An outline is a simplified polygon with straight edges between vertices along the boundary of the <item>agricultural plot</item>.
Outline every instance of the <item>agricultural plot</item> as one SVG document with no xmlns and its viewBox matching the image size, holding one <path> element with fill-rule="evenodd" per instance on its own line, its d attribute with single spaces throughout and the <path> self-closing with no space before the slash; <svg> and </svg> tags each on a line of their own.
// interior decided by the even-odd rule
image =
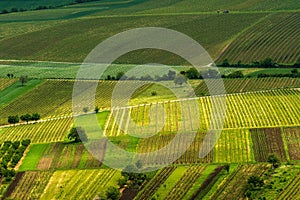
<svg viewBox="0 0 300 200">
<path fill-rule="evenodd" d="M 53 198 L 58 199 L 92 199 L 99 195 L 105 194 L 106 189 L 110 186 L 117 186 L 117 180 L 121 177 L 121 173 L 118 171 L 110 169 L 105 170 L 103 169 L 98 169 L 96 170 L 81 170 L 55 171 L 47 185 L 46 188 L 40 198 L 41 199 L 49 199 Z"/>
<path fill-rule="evenodd" d="M 86 56 L 95 46 L 105 39 L 111 36 L 131 28 L 150 27 L 161 27 L 170 28 L 184 33 L 196 40 L 210 52 L 212 57 L 216 58 L 226 42 L 232 39 L 232 37 L 266 15 L 268 15 L 264 13 L 246 14 L 242 14 L 226 15 L 220 16 L 216 14 L 186 15 L 133 16 L 105 17 L 98 17 L 85 19 L 83 18 L 76 20 L 70 20 L 63 23 L 53 24 L 49 27 L 31 32 L 9 37 L 1 41 L 0 56 L 3 59 L 47 60 L 54 61 L 82 62 Z M 136 63 L 140 64 L 145 63 L 157 63 L 177 65 L 186 63 L 183 59 L 170 53 L 161 51 L 143 50 L 133 52 L 116 60 L 116 63 L 129 64 Z M 31 19 L 45 17 L 45 13 L 51 15 L 64 15 L 69 9 L 57 9 L 34 13 L 19 13 L 15 15 L 2 16 L 3 22 L 7 17 L 7 20 L 23 20 L 27 18 Z M 14 48 L 13 44 L 18 44 L 18 47 Z M 88 39 L 91 42 L 84 42 Z M 202 27 L 200 31 L 197 27 Z M 87 11 L 93 13 L 93 10 Z M 119 11 L 116 15 L 120 15 Z M 118 24 L 117 28 L 114 24 Z M 96 34 L 100 32 L 104 34 Z M 17 26 L 22 26 L 22 23 Z"/>
<path fill-rule="evenodd" d="M 22 175 L 20 179 L 20 175 L 17 174 L 15 179 L 11 184 L 15 187 L 13 188 L 9 187 L 9 189 L 4 195 L 5 198 L 14 199 L 39 199 L 49 181 L 51 176 L 53 172 L 51 171 L 39 171 L 41 172 L 33 171 L 30 171 L 26 172 L 19 172 L 19 174 L 21 173 Z"/>
<path fill-rule="evenodd" d="M 182 199 L 185 195 L 195 183 L 200 176 L 201 176 L 203 172 L 206 168 L 206 166 L 191 166 L 185 172 L 181 178 L 176 180 L 176 185 L 170 189 L 165 197 L 160 199 L 166 199 L 170 200 L 177 199 Z"/>
<path fill-rule="evenodd" d="M 12 84 L 18 80 L 14 79 L 7 79 L 1 78 L 0 81 L 0 91 L 1 91 Z"/>
<path fill-rule="evenodd" d="M 184 132 L 213 129 L 218 129 L 218 118 L 211 119 L 212 109 L 222 105 L 220 102 L 224 97 L 213 97 L 215 103 L 212 106 L 212 97 L 203 97 L 196 100 L 184 100 L 172 101 L 134 106 L 122 108 L 117 108 L 113 109 L 108 119 L 105 130 L 105 136 L 116 136 L 124 134 L 139 134 L 144 135 L 156 133 L 165 133 Z M 253 92 L 242 94 L 234 94 L 226 96 L 226 117 L 224 123 L 224 128 L 253 128 L 283 126 L 292 126 L 299 125 L 300 113 L 298 112 L 300 104 L 299 96 L 300 92 L 297 90 L 274 90 L 270 91 Z M 291 102 L 288 104 L 285 102 Z"/>
<path fill-rule="evenodd" d="M 296 88 L 300 87 L 300 79 L 298 78 L 250 78 L 246 79 L 242 78 L 244 79 L 223 79 L 224 86 L 227 94 L 248 92 L 261 91 L 277 89 L 282 88 Z M 206 84 L 208 83 L 209 84 L 213 87 L 217 88 L 220 81 L 212 79 L 209 79 L 204 82 L 205 81 L 201 81 L 199 85 L 195 88 L 195 92 L 197 96 L 209 95 L 209 92 Z"/>
<path fill-rule="evenodd" d="M 29 164 L 33 161 L 25 158 L 22 165 L 21 169 L 26 170 L 44 170 L 67 169 L 83 169 L 96 168 L 100 167 L 103 160 L 98 160 L 91 155 L 88 151 L 83 144 L 74 144 L 54 143 L 50 143 L 45 145 L 43 144 L 36 144 L 40 146 L 45 146 L 42 151 L 35 166 L 32 166 Z M 99 145 L 102 145 L 103 152 L 99 152 L 104 159 L 105 151 L 105 143 L 104 141 L 101 143 L 97 142 L 97 148 L 102 147 Z M 26 166 L 30 166 L 31 167 L 26 168 Z"/>
<path fill-rule="evenodd" d="M 299 173 L 295 175 L 295 176 L 277 198 L 279 200 L 295 199 L 299 198 L 300 194 L 299 188 L 300 184 L 300 171 Z"/>
<path fill-rule="evenodd" d="M 268 128 L 266 129 L 251 129 L 251 135 L 253 146 L 254 156 L 256 161 L 263 162 L 267 161 L 268 156 L 271 154 L 275 154 L 282 161 L 286 161 L 286 154 L 280 128 Z"/>
<path fill-rule="evenodd" d="M 299 48 L 298 43 L 300 35 L 295 33 L 299 32 L 300 23 L 300 15 L 298 11 L 294 13 L 279 13 L 270 15 L 266 18 L 248 30 L 233 41 L 222 55 L 217 62 L 221 63 L 223 60 L 228 59 L 232 63 L 236 63 L 240 60 L 244 63 L 251 63 L 255 61 L 259 61 L 263 60 L 268 57 L 272 58 L 275 62 L 282 63 L 295 63 L 299 58 L 300 51 Z"/>
<path fill-rule="evenodd" d="M 244 189 L 247 182 L 247 180 L 251 175 L 255 175 L 260 176 L 268 169 L 268 165 L 266 164 L 258 164 L 254 165 L 241 165 L 235 168 L 236 169 L 219 184 L 217 191 L 216 189 L 212 195 L 207 198 L 212 199 L 243 199 L 245 190 Z"/>
<path fill-rule="evenodd" d="M 133 199 L 138 200 L 143 200 L 150 199 L 160 187 L 168 178 L 174 171 L 177 168 L 175 167 L 168 167 L 161 169 L 151 181 L 147 184 L 143 190 L 138 193 L 138 195 Z"/>
<path fill-rule="evenodd" d="M 299 151 L 300 147 L 300 128 L 298 127 L 294 127 L 296 128 L 284 128 L 283 130 L 286 140 L 288 148 L 289 155 L 291 160 L 300 160 L 300 155 Z"/>
<path fill-rule="evenodd" d="M 144 154 L 136 159 L 141 160 L 145 166 L 150 165 L 165 164 L 171 158 L 175 158 L 175 164 L 182 164 L 205 163 L 212 163 L 214 160 L 214 149 L 207 155 L 203 158 L 199 158 L 199 152 L 202 145 L 205 134 L 201 133 L 196 134 L 195 139 L 192 141 L 190 146 L 183 153 L 183 155 L 178 155 L 179 151 L 177 151 L 186 148 L 183 144 L 188 138 L 184 132 L 183 134 L 177 134 L 176 138 L 177 137 L 181 137 L 178 139 L 183 142 L 176 145 L 170 146 L 168 150 L 163 150 L 160 152 L 156 152 L 169 144 L 175 136 L 174 134 L 166 134 L 158 135 L 148 138 L 140 140 L 137 150 L 138 153 L 142 153 Z"/>
<path fill-rule="evenodd" d="M 67 118 L 47 121 L 34 124 L 24 125 L 19 125 L 0 129 L 0 141 L 19 141 L 23 139 L 30 139 L 32 143 L 50 142 L 61 141 L 65 138 L 67 133 L 71 127 L 73 120 L 74 119 L 69 117 Z"/>
<path fill-rule="evenodd" d="M 250 133 L 248 130 L 242 129 L 235 129 L 237 130 L 223 131 L 221 134 L 215 146 L 215 157 L 214 162 L 219 163 L 239 163 L 252 162 L 254 161 L 253 154 L 251 147 Z"/>
</svg>

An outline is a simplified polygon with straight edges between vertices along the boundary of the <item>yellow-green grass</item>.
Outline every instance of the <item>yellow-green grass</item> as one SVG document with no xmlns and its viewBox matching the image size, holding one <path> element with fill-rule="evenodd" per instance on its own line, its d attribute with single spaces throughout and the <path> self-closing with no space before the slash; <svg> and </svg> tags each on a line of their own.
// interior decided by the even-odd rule
<svg viewBox="0 0 300 200">
<path fill-rule="evenodd" d="M 30 148 L 23 161 L 22 160 L 22 165 L 20 166 L 19 171 L 36 170 L 36 168 L 48 144 L 46 143 L 42 144 L 34 144 L 30 145 Z"/>
<path fill-rule="evenodd" d="M 41 199 L 67 199 L 65 198 L 72 199 L 92 199 L 96 197 L 96 195 L 105 194 L 106 189 L 110 186 L 114 186 L 117 187 L 117 180 L 121 177 L 121 173 L 118 171 L 110 169 L 108 170 L 100 169 L 95 170 L 79 170 L 55 171 L 44 191 L 40 198 Z"/>
<path fill-rule="evenodd" d="M 236 129 L 238 130 L 224 131 L 222 132 L 215 146 L 215 151 L 214 162 L 219 163 L 235 163 L 254 162 L 254 158 L 251 143 L 251 139 L 249 130 L 243 129 L 242 130 Z"/>
<path fill-rule="evenodd" d="M 19 125 L 0 129 L 0 141 L 19 141 L 25 139 L 30 139 L 32 143 L 39 143 L 50 142 L 61 141 L 65 139 L 68 131 L 69 131 L 73 122 L 73 118 L 64 118 L 66 119 L 49 120 L 49 121 L 26 125 Z"/>
<path fill-rule="evenodd" d="M 244 63 L 251 63 L 255 61 L 260 61 L 266 58 L 272 58 L 275 62 L 280 63 L 296 63 L 299 59 L 300 50 L 298 44 L 300 37 L 298 33 L 300 25 L 300 16 L 299 11 L 295 13 L 282 13 L 274 14 L 269 16 L 265 19 L 242 34 L 233 41 L 222 55 L 218 60 L 219 63 L 223 62 L 224 59 L 228 59 L 230 63 L 236 63 L 240 60 Z"/>
<path fill-rule="evenodd" d="M 188 167 L 186 166 L 178 166 L 174 171 L 168 178 L 161 186 L 156 192 L 153 196 L 154 197 L 157 199 L 163 199 L 167 196 L 169 191 L 175 186 L 178 180 L 184 176 L 184 174 L 188 169 Z"/>
<path fill-rule="evenodd" d="M 94 47 L 105 39 L 113 35 L 132 28 L 149 27 L 163 27 L 173 29 L 184 33 L 197 41 L 208 50 L 212 57 L 216 57 L 221 49 L 224 47 L 224 42 L 229 40 L 244 29 L 267 14 L 256 13 L 254 14 L 244 14 L 226 15 L 220 16 L 215 14 L 201 15 L 165 16 L 153 16 L 121 17 L 97 18 L 86 19 L 70 20 L 62 24 L 54 25 L 48 28 L 24 34 L 11 38 L 6 39 L 1 41 L 0 56 L 3 59 L 20 59 L 39 60 L 58 61 L 81 62 Z M 143 50 L 141 51 L 135 51 L 125 55 L 116 60 L 116 63 L 150 63 L 181 64 L 186 62 L 177 56 L 166 52 L 151 50 Z M 18 51 L 13 47 L 17 47 Z"/>
<path fill-rule="evenodd" d="M 211 104 L 211 97 L 202 97 L 196 100 L 174 102 L 154 103 L 112 110 L 105 129 L 106 136 L 114 136 L 131 133 L 145 134 L 148 133 L 165 133 L 176 132 L 182 130 L 196 130 L 199 128 L 202 130 L 217 129 L 215 118 L 211 119 L 211 110 L 213 105 Z M 299 107 L 299 91 L 291 89 L 289 90 L 276 90 L 227 95 L 226 98 L 226 114 L 224 124 L 224 129 L 249 128 L 254 128 L 284 126 L 296 126 L 300 124 Z M 216 102 L 224 97 L 213 97 Z M 160 107 L 165 109 L 163 111 Z M 152 113 L 150 116 L 150 109 Z M 128 120 L 132 118 L 131 122 Z M 218 106 L 219 104 L 213 106 Z"/>
</svg>

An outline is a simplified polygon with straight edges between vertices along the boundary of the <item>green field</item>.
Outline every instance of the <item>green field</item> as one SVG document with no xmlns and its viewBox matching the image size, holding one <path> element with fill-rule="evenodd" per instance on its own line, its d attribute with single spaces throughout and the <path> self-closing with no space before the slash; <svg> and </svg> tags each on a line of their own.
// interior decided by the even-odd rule
<svg viewBox="0 0 300 200">
<path fill-rule="evenodd" d="M 255 61 L 260 61 L 266 58 L 272 58 L 275 62 L 282 63 L 296 63 L 299 59 L 300 50 L 298 45 L 299 37 L 298 31 L 300 26 L 299 22 L 300 16 L 299 12 L 294 13 L 280 13 L 271 15 L 261 22 L 257 24 L 235 39 L 228 47 L 222 55 L 218 60 L 219 63 L 223 62 L 224 59 L 228 59 L 232 63 L 236 63 L 240 60 L 244 63 L 251 63 Z"/>
</svg>

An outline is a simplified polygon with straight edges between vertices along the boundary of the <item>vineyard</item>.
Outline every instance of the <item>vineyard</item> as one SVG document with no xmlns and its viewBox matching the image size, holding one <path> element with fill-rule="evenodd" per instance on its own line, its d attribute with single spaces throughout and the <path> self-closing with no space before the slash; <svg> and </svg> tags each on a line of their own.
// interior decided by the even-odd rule
<svg viewBox="0 0 300 200">
<path fill-rule="evenodd" d="M 268 156 L 271 154 L 275 154 L 281 161 L 285 161 L 286 159 L 286 155 L 280 128 L 272 128 L 270 129 L 254 129 L 250 130 L 253 143 L 254 155 L 255 159 L 260 162 L 268 161 L 267 160 Z"/>
<path fill-rule="evenodd" d="M 18 141 L 24 139 L 29 139 L 34 143 L 51 142 L 60 141 L 64 139 L 71 126 L 73 122 L 73 118 L 68 117 L 66 118 L 58 119 L 49 121 L 32 124 L 26 125 L 19 125 L 6 128 L 1 128 L 0 131 L 0 141 Z"/>
<path fill-rule="evenodd" d="M 6 88 L 15 82 L 16 82 L 16 79 L 7 79 L 1 78 L 0 81 L 0 91 L 4 90 Z"/>
<path fill-rule="evenodd" d="M 251 146 L 250 138 L 250 134 L 248 130 L 242 129 L 241 130 L 223 131 L 215 146 L 215 157 L 214 162 L 219 163 L 243 163 L 252 162 L 254 161 L 253 154 Z"/>
<path fill-rule="evenodd" d="M 75 170 L 59 171 L 55 171 L 51 177 L 42 195 L 41 195 L 40 199 L 49 199 L 53 198 L 58 199 L 92 199 L 104 192 L 107 187 L 116 185 L 117 181 L 120 177 L 120 172 L 110 169 L 105 170 L 103 169 L 98 169 L 96 170 Z"/>
<path fill-rule="evenodd" d="M 44 190 L 49 180 L 52 175 L 52 171 L 41 171 L 39 172 L 35 171 L 31 171 L 29 172 L 19 172 L 16 176 L 15 180 L 13 181 L 11 185 L 15 186 L 14 187 L 10 187 L 6 192 L 3 196 L 10 199 L 39 199 Z"/>
<path fill-rule="evenodd" d="M 300 79 L 298 78 L 250 78 L 246 79 L 244 78 L 242 79 L 223 79 L 224 86 L 227 94 L 236 93 L 250 92 L 259 91 L 272 90 L 282 88 L 299 88 L 300 86 Z M 217 84 L 220 84 L 220 81 L 213 79 L 208 79 L 204 81 L 201 81 L 199 85 L 195 88 L 195 94 L 198 96 L 209 95 L 209 92 L 207 86 L 208 84 L 213 87 L 216 88 L 221 87 Z"/>
<path fill-rule="evenodd" d="M 164 133 L 185 132 L 199 130 L 206 130 L 210 127 L 212 129 L 217 128 L 216 121 L 211 120 L 211 109 L 219 105 L 211 105 L 212 97 L 202 97 L 197 100 L 181 101 L 171 101 L 160 103 L 147 104 L 122 108 L 116 108 L 112 110 L 105 128 L 105 135 L 110 136 L 116 136 L 124 134 L 139 134 Z M 299 125 L 300 116 L 298 110 L 300 109 L 299 90 L 274 90 L 270 91 L 254 92 L 240 94 L 226 95 L 227 108 L 224 128 L 255 128 L 281 126 L 290 126 Z M 223 97 L 213 97 L 214 101 L 222 100 Z M 285 102 L 291 102 L 288 104 Z"/>
<path fill-rule="evenodd" d="M 236 63 L 240 60 L 244 63 L 251 63 L 255 61 L 260 61 L 268 57 L 272 58 L 275 62 L 282 63 L 295 63 L 299 58 L 300 51 L 298 43 L 299 39 L 299 34 L 296 34 L 299 30 L 300 15 L 298 11 L 294 13 L 281 13 L 270 15 L 259 23 L 249 29 L 232 42 L 226 50 L 218 60 L 219 63 L 223 62 L 223 60 L 228 59 L 232 63 Z"/>
<path fill-rule="evenodd" d="M 288 148 L 289 155 L 291 160 L 300 160 L 300 156 L 299 152 L 300 146 L 300 128 L 298 127 L 294 127 L 296 128 L 284 128 L 284 135 L 286 139 Z"/>
<path fill-rule="evenodd" d="M 244 188 L 246 184 L 247 180 L 247 178 L 253 175 L 261 176 L 268 168 L 269 167 L 265 164 L 260 164 L 262 165 L 256 164 L 258 165 L 241 165 L 235 168 L 233 172 L 222 181 L 218 188 L 209 198 L 212 199 L 240 199 L 244 197 Z"/>
</svg>

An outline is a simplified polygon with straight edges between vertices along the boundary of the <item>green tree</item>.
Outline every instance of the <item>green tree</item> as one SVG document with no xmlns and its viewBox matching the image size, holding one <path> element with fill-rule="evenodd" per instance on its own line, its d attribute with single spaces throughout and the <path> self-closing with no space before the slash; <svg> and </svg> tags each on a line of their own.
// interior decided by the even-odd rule
<svg viewBox="0 0 300 200">
<path fill-rule="evenodd" d="M 73 127 L 70 131 L 68 135 L 68 139 L 70 140 L 74 140 L 74 142 L 87 142 L 88 140 L 87 136 L 83 128 L 81 127 Z"/>
<path fill-rule="evenodd" d="M 224 168 L 227 172 L 228 173 L 229 173 L 230 167 L 230 165 L 229 164 L 226 164 L 225 163 Z"/>
<path fill-rule="evenodd" d="M 100 109 L 99 108 L 97 105 L 94 110 L 96 114 L 97 113 L 98 113 Z"/>
<path fill-rule="evenodd" d="M 274 168 L 276 168 L 280 165 L 280 161 L 278 157 L 276 155 L 272 154 L 271 153 L 268 157 L 267 161 L 272 164 Z"/>
<path fill-rule="evenodd" d="M 187 70 L 185 74 L 188 79 L 198 79 L 200 76 L 200 74 L 198 70 L 194 68 L 189 68 L 191 69 Z"/>
<path fill-rule="evenodd" d="M 28 123 L 31 119 L 32 121 L 32 116 L 29 114 L 24 114 L 26 115 L 23 115 L 19 118 L 23 121 L 26 121 Z"/>
<path fill-rule="evenodd" d="M 119 190 L 118 189 L 118 188 L 111 186 L 107 189 L 106 194 L 107 199 L 116 200 L 118 200 L 120 198 L 120 194 L 121 195 Z"/>
<path fill-rule="evenodd" d="M 26 76 L 21 76 L 20 79 L 19 79 L 23 87 L 28 81 L 28 77 Z"/>
<path fill-rule="evenodd" d="M 242 71 L 237 71 L 233 72 L 226 77 L 230 78 L 244 78 L 244 73 L 243 75 Z"/>
<path fill-rule="evenodd" d="M 36 113 L 33 113 L 31 117 L 31 120 L 36 121 L 40 120 L 41 117 L 40 114 Z"/>
<path fill-rule="evenodd" d="M 15 116 L 9 116 L 8 119 L 8 123 L 13 124 L 15 124 L 19 122 L 19 116 L 17 115 Z"/>
<path fill-rule="evenodd" d="M 221 65 L 221 66 L 226 67 L 230 67 L 230 64 L 228 60 L 229 59 L 225 59 Z"/>
</svg>

